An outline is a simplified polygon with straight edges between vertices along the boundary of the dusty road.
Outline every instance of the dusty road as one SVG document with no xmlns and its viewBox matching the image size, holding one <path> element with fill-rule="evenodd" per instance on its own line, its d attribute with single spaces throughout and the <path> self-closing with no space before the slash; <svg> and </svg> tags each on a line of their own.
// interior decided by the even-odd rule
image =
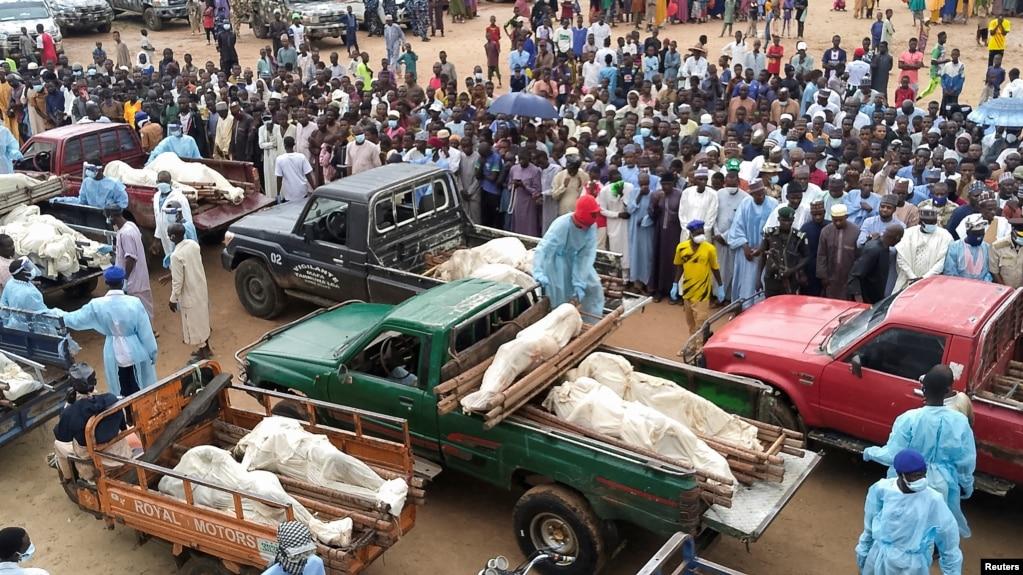
<svg viewBox="0 0 1023 575">
<path fill-rule="evenodd" d="M 38 551 L 32 565 L 47 569 L 54 575 L 164 575 L 175 571 L 167 546 L 157 541 L 137 546 L 133 532 L 119 527 L 111 532 L 68 502 L 43 458 L 52 448 L 49 425 L 4 448 L 0 470 L 0 501 L 4 525 L 21 524 L 31 532 Z M 854 573 L 853 548 L 862 526 L 862 502 L 867 488 L 883 471 L 844 453 L 832 452 L 760 541 L 749 549 L 734 540 L 721 540 L 708 551 L 709 557 L 734 568 L 758 575 L 805 575 Z M 443 473 L 428 489 L 428 504 L 420 513 L 417 528 L 367 571 L 370 575 L 474 574 L 488 557 L 499 553 L 519 557 L 510 529 L 511 509 L 516 496 L 463 476 Z M 232 352 L 268 329 L 312 309 L 295 303 L 279 321 L 268 322 L 248 317 L 236 299 L 232 276 L 220 267 L 217 247 L 209 246 L 204 251 L 213 309 L 213 347 L 221 364 L 234 371 Z M 1018 494 L 1004 501 L 979 494 L 964 507 L 975 534 L 963 543 L 967 573 L 979 573 L 979 558 L 1020 556 L 1018 530 L 1023 498 Z M 680 308 L 659 304 L 628 321 L 612 342 L 671 358 L 686 334 Z M 463 78 L 482 59 L 482 30 L 490 13 L 503 22 L 512 9 L 507 5 L 482 4 L 480 19 L 463 25 L 448 25 L 448 37 L 427 44 L 413 42 L 426 71 L 436 51 L 446 48 Z M 812 4 L 808 36 L 812 50 L 819 51 L 836 31 L 845 35 L 847 47 L 866 34 L 868 25 L 845 14 L 826 12 L 824 0 Z M 154 296 L 158 306 L 157 329 L 161 332 L 159 373 L 165 374 L 181 366 L 189 352 L 180 342 L 180 320 L 166 308 L 167 288 L 154 282 Z M 951 46 L 963 47 L 968 79 L 965 99 L 975 100 L 980 90 L 985 50 L 973 45 L 974 23 L 966 26 L 947 26 Z M 630 543 L 607 571 L 615 575 L 633 573 L 662 541 L 635 528 L 625 533 Z M 216 56 L 212 48 L 189 34 L 186 24 L 171 24 L 167 30 L 151 35 L 158 50 L 169 45 L 178 54 L 191 50 L 198 64 Z M 687 47 L 700 34 L 710 34 L 712 55 L 725 43 L 717 38 L 720 24 L 670 27 L 664 35 Z M 84 61 L 99 35 L 72 35 L 64 44 L 73 61 Z M 91 333 L 76 336 L 84 349 L 81 359 L 100 366 L 101 341 Z M 239 51 L 243 62 L 253 62 L 261 43 L 246 28 L 240 35 Z M 133 50 L 137 48 L 140 20 L 120 19 L 115 23 Z M 897 40 L 908 40 L 909 16 L 903 4 L 884 3 L 897 9 Z M 1010 36 L 1007 65 L 1018 64 L 1020 38 Z M 380 39 L 362 41 L 376 61 L 380 56 Z M 338 41 L 329 40 L 320 45 L 321 53 L 338 48 Z M 785 40 L 786 54 L 794 51 L 794 40 Z"/>
</svg>

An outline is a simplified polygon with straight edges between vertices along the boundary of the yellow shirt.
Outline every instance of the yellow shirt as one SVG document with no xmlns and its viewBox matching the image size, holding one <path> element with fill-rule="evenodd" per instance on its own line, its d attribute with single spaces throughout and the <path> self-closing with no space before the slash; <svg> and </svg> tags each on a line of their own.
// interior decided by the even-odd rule
<svg viewBox="0 0 1023 575">
<path fill-rule="evenodd" d="M 683 268 L 682 291 L 681 297 L 686 300 L 700 302 L 709 300 L 712 289 L 712 270 L 719 269 L 715 247 L 708 241 L 700 242 L 694 250 L 692 239 L 677 244 L 673 264 Z"/>
<path fill-rule="evenodd" d="M 123 106 L 124 110 L 124 115 L 123 115 L 125 122 L 135 128 L 135 113 L 142 111 L 142 101 L 140 100 L 133 105 L 130 101 L 126 101 Z"/>
<path fill-rule="evenodd" d="M 1005 50 L 1006 46 L 1006 36 L 1011 30 L 1011 22 L 1007 19 L 1000 19 L 996 18 L 991 20 L 988 26 L 988 50 Z"/>
</svg>

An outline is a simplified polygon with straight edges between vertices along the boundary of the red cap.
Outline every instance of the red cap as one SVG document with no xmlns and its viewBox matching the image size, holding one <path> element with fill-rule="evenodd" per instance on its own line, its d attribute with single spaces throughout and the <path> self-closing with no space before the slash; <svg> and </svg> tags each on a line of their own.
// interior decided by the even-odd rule
<svg viewBox="0 0 1023 575">
<path fill-rule="evenodd" d="M 582 194 L 577 201 L 573 217 L 575 221 L 579 226 L 587 228 L 595 224 L 600 211 L 599 205 L 594 197 L 588 194 Z"/>
</svg>

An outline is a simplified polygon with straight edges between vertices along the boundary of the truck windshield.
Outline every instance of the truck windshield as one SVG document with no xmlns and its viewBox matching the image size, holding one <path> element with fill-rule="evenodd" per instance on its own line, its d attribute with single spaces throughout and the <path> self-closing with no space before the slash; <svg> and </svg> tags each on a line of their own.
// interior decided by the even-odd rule
<svg viewBox="0 0 1023 575">
<path fill-rule="evenodd" d="M 882 321 L 886 316 L 891 304 L 898 294 L 896 293 L 874 304 L 871 308 L 864 310 L 838 326 L 824 343 L 826 353 L 833 357 L 848 345 L 858 339 L 863 334 L 872 329 Z"/>
<path fill-rule="evenodd" d="M 0 5 L 0 21 L 32 20 L 49 18 L 50 16 L 44 4 L 40 2 L 20 2 L 15 4 L 10 4 Z"/>
</svg>

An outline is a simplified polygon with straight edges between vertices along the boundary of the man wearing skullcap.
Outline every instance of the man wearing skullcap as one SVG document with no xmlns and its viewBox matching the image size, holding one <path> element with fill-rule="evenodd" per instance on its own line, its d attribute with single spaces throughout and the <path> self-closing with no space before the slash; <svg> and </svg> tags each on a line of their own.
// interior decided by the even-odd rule
<svg viewBox="0 0 1023 575">
<path fill-rule="evenodd" d="M 731 299 L 731 286 L 734 269 L 734 256 L 736 252 L 728 247 L 727 236 L 732 225 L 739 206 L 745 198 L 750 197 L 747 192 L 739 188 L 739 174 L 741 163 L 738 158 L 731 158 L 725 161 L 725 174 L 723 187 L 717 191 L 718 203 L 718 208 L 714 225 L 712 237 L 718 252 L 718 259 L 724 288 L 726 301 Z"/>
<path fill-rule="evenodd" d="M 679 206 L 678 215 L 679 224 L 683 228 L 681 239 L 686 239 L 688 235 L 688 223 L 693 220 L 699 220 L 704 222 L 704 231 L 709 237 L 714 238 L 714 224 L 718 211 L 718 197 L 717 192 L 707 186 L 709 175 L 708 167 L 701 165 L 695 169 L 692 185 L 683 189 Z"/>
<path fill-rule="evenodd" d="M 896 264 L 898 276 L 892 292 L 898 292 L 917 280 L 940 274 L 944 267 L 945 258 L 949 245 L 954 241 L 950 233 L 937 225 L 938 214 L 934 208 L 921 208 L 920 213 L 920 224 L 906 230 L 903 239 L 896 248 L 897 254 Z"/>
<path fill-rule="evenodd" d="M 901 241 L 905 228 L 899 223 L 892 222 L 887 225 L 881 235 L 867 240 L 861 249 L 860 253 L 850 271 L 848 286 L 848 292 L 854 301 L 871 304 L 876 303 L 888 295 L 888 286 L 894 284 L 894 257 L 893 248 Z"/>
<path fill-rule="evenodd" d="M 822 284 L 824 297 L 845 300 L 847 296 L 848 275 L 856 256 L 856 244 L 859 234 L 859 227 L 848 221 L 848 211 L 844 202 L 830 206 L 831 223 L 821 231 L 816 262 L 816 273 Z"/>
<path fill-rule="evenodd" d="M 892 356 L 886 349 L 862 358 L 863 366 L 921 379 L 925 406 L 906 411 L 896 418 L 887 442 L 883 447 L 867 447 L 862 454 L 865 461 L 873 461 L 889 466 L 888 477 L 893 477 L 898 473 L 893 464 L 899 453 L 908 448 L 923 454 L 926 464 L 926 484 L 942 495 L 957 523 L 960 537 L 967 538 L 972 534 L 960 507 L 960 500 L 969 498 L 974 490 L 974 473 L 976 469 L 976 446 L 973 432 L 966 414 L 945 405 L 945 400 L 952 392 L 955 375 L 950 366 L 941 364 L 921 368 L 911 353 Z"/>
<path fill-rule="evenodd" d="M 984 281 L 991 281 L 992 277 L 988 269 L 990 253 L 990 245 L 983 240 L 989 224 L 984 219 L 980 218 L 965 224 L 965 234 L 951 243 L 946 254 L 942 275 L 962 277 Z"/>
<path fill-rule="evenodd" d="M 104 296 L 93 299 L 77 311 L 63 313 L 64 324 L 71 330 L 94 330 L 105 336 L 103 361 L 107 388 L 116 395 L 125 397 L 154 384 L 156 380 L 155 363 L 158 349 L 149 316 L 142 302 L 136 297 L 125 294 L 123 288 L 126 275 L 124 269 L 117 266 L 112 266 L 104 272 L 104 280 L 109 289 Z"/>
<path fill-rule="evenodd" d="M 855 550 L 859 572 L 865 575 L 879 575 L 893 573 L 904 575 L 929 575 L 935 546 L 938 552 L 940 572 L 944 575 L 959 575 L 962 571 L 962 554 L 959 548 L 959 534 L 955 526 L 955 518 L 937 491 L 929 488 L 927 462 L 919 451 L 904 448 L 893 457 L 890 477 L 878 481 L 869 488 L 864 511 L 864 528 Z"/>
<path fill-rule="evenodd" d="M 777 204 L 777 200 L 766 196 L 766 191 L 761 180 L 757 179 L 749 184 L 749 196 L 740 203 L 726 239 L 729 247 L 733 252 L 734 269 L 731 285 L 731 301 L 744 300 L 743 309 L 753 304 L 752 297 L 758 290 L 760 282 L 760 259 L 764 225 Z"/>
<path fill-rule="evenodd" d="M 825 219 L 825 212 L 823 200 L 818 198 L 810 201 L 808 205 L 809 220 L 799 228 L 807 240 L 809 258 L 806 264 L 806 271 L 807 281 L 802 287 L 800 293 L 804 295 L 818 296 L 822 295 L 823 287 L 816 273 L 817 256 L 819 248 L 821 233 L 826 226 L 831 224 Z"/>
<path fill-rule="evenodd" d="M 866 219 L 860 227 L 860 231 L 857 242 L 857 247 L 861 247 L 870 239 L 877 239 L 881 236 L 890 224 L 895 224 L 901 227 L 906 228 L 905 223 L 898 219 L 894 215 L 898 201 L 898 197 L 894 194 L 888 194 L 880 198 L 877 214 Z"/>
<path fill-rule="evenodd" d="M 764 277 L 763 282 L 765 297 L 786 294 L 796 294 L 805 282 L 805 265 L 809 256 L 806 236 L 798 229 L 793 226 L 795 211 L 791 206 L 783 206 L 777 213 L 777 226 L 765 229 L 760 251 L 763 255 Z"/>
<path fill-rule="evenodd" d="M 970 225 L 981 221 L 986 224 L 983 239 L 986 243 L 990 244 L 997 240 L 1009 237 L 1010 227 L 1006 218 L 1000 215 L 997 196 L 992 190 L 986 189 L 977 196 L 978 212 L 965 216 L 955 229 L 955 235 L 960 239 L 964 238 Z"/>
</svg>

